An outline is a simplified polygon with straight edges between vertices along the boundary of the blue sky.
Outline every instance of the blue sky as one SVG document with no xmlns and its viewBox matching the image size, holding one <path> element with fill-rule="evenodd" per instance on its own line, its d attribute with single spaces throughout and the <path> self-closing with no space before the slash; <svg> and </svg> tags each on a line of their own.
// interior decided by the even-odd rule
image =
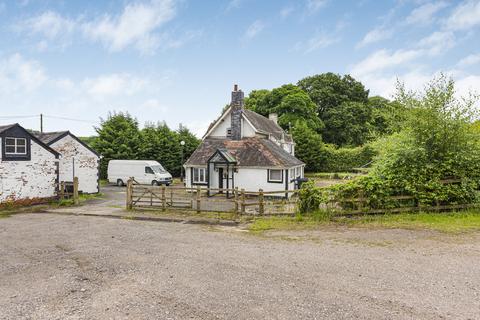
<svg viewBox="0 0 480 320">
<path fill-rule="evenodd" d="M 391 97 L 397 77 L 412 89 L 417 89 L 441 71 L 456 79 L 459 95 L 480 88 L 480 1 L 365 0 L 357 1 L 310 0 L 243 0 L 219 1 L 180 0 L 96 1 L 56 1 L 42 0 L 0 1 L 0 124 L 16 122 L 33 129 L 39 129 L 38 113 L 45 114 L 45 130 L 69 130 L 79 135 L 94 134 L 93 126 L 110 111 L 129 111 L 142 125 L 147 121 L 165 121 L 174 129 L 182 122 L 199 136 L 228 102 L 233 83 L 237 83 L 245 91 L 263 88 L 270 89 L 286 83 L 294 83 L 306 76 L 325 72 L 348 73 L 364 83 L 371 93 Z"/>
</svg>

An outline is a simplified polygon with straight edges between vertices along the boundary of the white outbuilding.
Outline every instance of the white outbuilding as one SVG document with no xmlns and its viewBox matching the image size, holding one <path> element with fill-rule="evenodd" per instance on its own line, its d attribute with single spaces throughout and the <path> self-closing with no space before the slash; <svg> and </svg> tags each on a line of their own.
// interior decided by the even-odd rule
<svg viewBox="0 0 480 320">
<path fill-rule="evenodd" d="M 56 194 L 56 183 L 58 183 L 59 153 L 44 143 L 28 131 L 18 124 L 4 125 L 0 127 L 0 142 L 1 146 L 0 159 L 0 203 L 9 202 L 14 202 L 29 199 L 33 202 L 38 199 L 53 198 Z"/>
<path fill-rule="evenodd" d="M 275 191 L 292 190 L 298 187 L 299 178 L 303 178 L 305 164 L 294 156 L 294 140 L 277 123 L 277 118 L 275 114 L 271 114 L 268 118 L 244 108 L 244 93 L 235 84 L 230 105 L 217 120 L 212 123 L 204 136 L 200 145 L 193 153 L 184 165 L 185 171 L 185 182 L 187 187 L 199 186 L 217 189 L 231 189 L 236 187 L 250 191 L 257 191 L 261 188 L 265 191 Z"/>
<path fill-rule="evenodd" d="M 62 131 L 58 132 L 33 132 L 37 138 L 60 154 L 59 173 L 59 181 L 73 182 L 73 177 L 78 177 L 79 183 L 79 192 L 91 194 L 99 192 L 99 173 L 100 155 L 85 143 L 68 131 Z"/>
</svg>

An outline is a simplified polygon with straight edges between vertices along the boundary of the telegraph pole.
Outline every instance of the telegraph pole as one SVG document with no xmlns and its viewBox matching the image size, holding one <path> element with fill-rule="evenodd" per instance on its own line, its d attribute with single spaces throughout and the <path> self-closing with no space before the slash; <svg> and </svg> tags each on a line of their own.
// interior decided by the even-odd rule
<svg viewBox="0 0 480 320">
<path fill-rule="evenodd" d="M 40 132 L 43 133 L 43 114 L 40 114 Z"/>
</svg>

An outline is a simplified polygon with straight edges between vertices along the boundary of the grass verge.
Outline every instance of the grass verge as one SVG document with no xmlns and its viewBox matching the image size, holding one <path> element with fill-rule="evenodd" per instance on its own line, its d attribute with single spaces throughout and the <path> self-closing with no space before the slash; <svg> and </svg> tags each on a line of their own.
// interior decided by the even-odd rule
<svg viewBox="0 0 480 320">
<path fill-rule="evenodd" d="M 448 233 L 457 233 L 480 230 L 480 209 L 472 209 L 474 210 L 446 213 L 413 213 L 391 214 L 368 216 L 360 216 L 352 218 L 342 217 L 337 217 L 330 219 L 329 217 L 307 216 L 285 217 L 264 217 L 256 218 L 249 226 L 249 231 L 256 233 L 260 233 L 271 230 L 298 230 L 313 229 L 326 226 L 339 226 L 354 227 L 377 228 L 394 228 L 424 230 L 433 230 Z"/>
</svg>

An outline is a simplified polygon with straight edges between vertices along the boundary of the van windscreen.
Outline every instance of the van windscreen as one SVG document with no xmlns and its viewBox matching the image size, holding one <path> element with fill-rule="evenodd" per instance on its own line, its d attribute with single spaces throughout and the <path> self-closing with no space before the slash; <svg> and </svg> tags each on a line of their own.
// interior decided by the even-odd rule
<svg viewBox="0 0 480 320">
<path fill-rule="evenodd" d="M 160 165 L 153 165 L 152 167 L 151 165 L 152 170 L 157 173 L 164 173 L 166 170 Z"/>
</svg>

